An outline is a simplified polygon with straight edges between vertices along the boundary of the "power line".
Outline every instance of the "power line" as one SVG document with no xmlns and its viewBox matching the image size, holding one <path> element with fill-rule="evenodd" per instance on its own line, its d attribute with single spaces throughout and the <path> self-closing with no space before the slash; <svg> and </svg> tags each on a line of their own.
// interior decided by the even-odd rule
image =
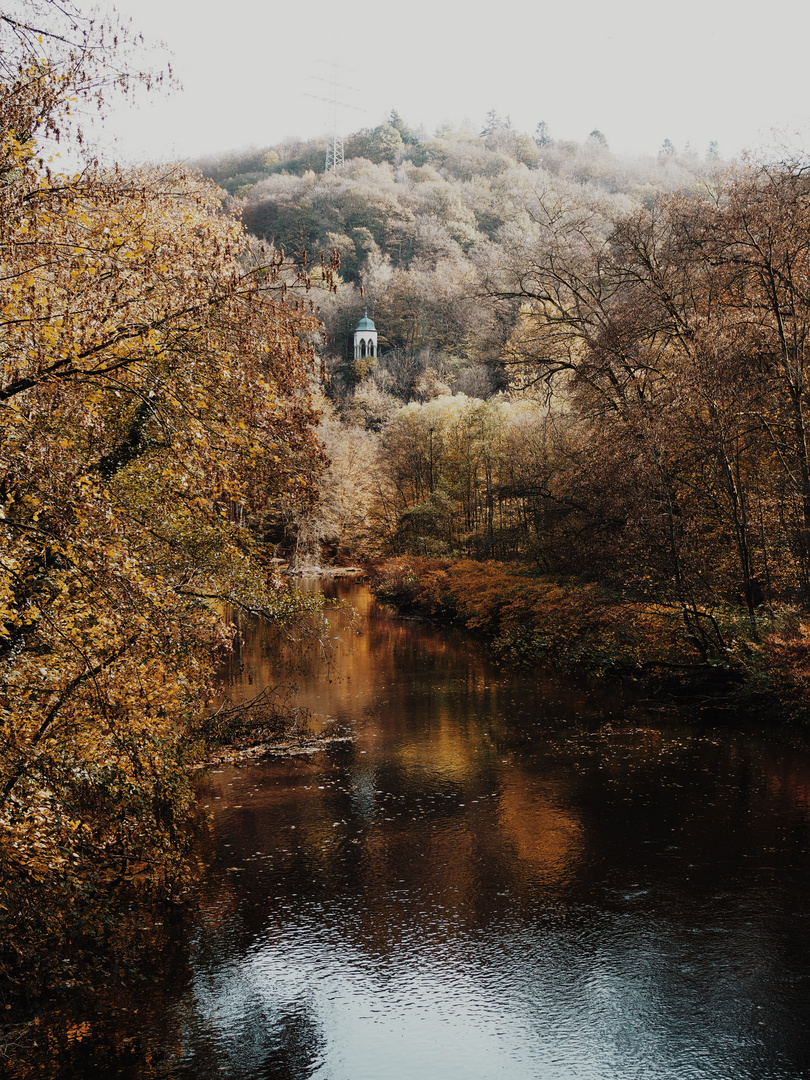
<svg viewBox="0 0 810 1080">
<path fill-rule="evenodd" d="M 306 95 L 328 103 L 332 108 L 332 114 L 331 137 L 326 149 L 325 168 L 325 173 L 336 172 L 344 165 L 344 142 L 339 123 L 339 110 L 353 109 L 364 113 L 365 109 L 342 100 L 338 89 L 361 93 L 358 88 L 338 80 L 338 74 L 341 69 L 336 59 L 331 61 L 332 67 L 332 74 L 331 78 L 312 76 L 315 80 L 328 83 L 331 89 L 330 97 L 314 94 Z"/>
</svg>

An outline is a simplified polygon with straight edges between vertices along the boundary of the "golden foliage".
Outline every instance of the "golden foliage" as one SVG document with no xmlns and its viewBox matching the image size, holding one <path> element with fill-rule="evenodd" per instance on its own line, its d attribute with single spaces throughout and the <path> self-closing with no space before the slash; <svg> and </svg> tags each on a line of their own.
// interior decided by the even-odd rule
<svg viewBox="0 0 810 1080">
<path fill-rule="evenodd" d="M 287 623 L 302 605 L 263 564 L 250 517 L 278 501 L 311 499 L 323 456 L 312 433 L 316 417 L 307 389 L 315 358 L 308 338 L 316 325 L 303 303 L 285 297 L 287 276 L 283 256 L 246 271 L 243 228 L 222 214 L 214 189 L 174 170 L 88 170 L 73 176 L 52 176 L 37 159 L 36 127 L 67 92 L 70 80 L 34 65 L 0 86 L 0 770 L 0 960 L 8 972 L 36 951 L 101 932 L 89 913 L 97 899 L 134 884 L 171 892 L 183 878 L 184 829 L 194 812 L 185 766 L 192 734 L 208 700 L 215 650 L 228 639 L 216 606 L 225 601 Z"/>
<path fill-rule="evenodd" d="M 374 589 L 381 598 L 399 608 L 415 610 L 441 620 L 452 620 L 490 641 L 498 658 L 510 664 L 531 665 L 547 662 L 569 669 L 581 666 L 594 673 L 610 671 L 639 676 L 644 668 L 658 670 L 696 664 L 699 659 L 684 630 L 679 609 L 654 603 L 630 602 L 596 586 L 579 583 L 570 585 L 502 563 L 401 557 L 380 564 L 375 571 Z"/>
</svg>

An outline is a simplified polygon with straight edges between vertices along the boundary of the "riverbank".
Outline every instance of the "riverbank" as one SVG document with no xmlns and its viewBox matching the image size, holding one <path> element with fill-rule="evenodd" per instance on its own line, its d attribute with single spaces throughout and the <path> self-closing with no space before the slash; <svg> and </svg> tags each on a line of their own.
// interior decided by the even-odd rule
<svg viewBox="0 0 810 1080">
<path fill-rule="evenodd" d="M 763 619 L 755 634 L 742 612 L 730 608 L 691 613 L 709 622 L 716 645 L 711 651 L 691 631 L 682 607 L 622 597 L 593 584 L 556 581 L 524 567 L 486 562 L 405 557 L 380 561 L 369 567 L 369 580 L 376 597 L 398 610 L 460 627 L 485 641 L 498 662 L 519 668 L 547 664 L 567 672 L 575 671 L 634 683 L 662 700 L 668 699 L 710 713 L 758 716 L 803 729 L 810 714 L 810 629 L 793 608 Z"/>
<path fill-rule="evenodd" d="M 195 769 L 204 769 L 224 765 L 259 760 L 263 758 L 288 758 L 312 755 L 326 750 L 335 745 L 352 743 L 353 739 L 349 735 L 317 737 L 301 735 L 284 737 L 277 740 L 257 743 L 245 746 L 224 746 L 209 754 L 205 760 L 195 765 Z"/>
</svg>

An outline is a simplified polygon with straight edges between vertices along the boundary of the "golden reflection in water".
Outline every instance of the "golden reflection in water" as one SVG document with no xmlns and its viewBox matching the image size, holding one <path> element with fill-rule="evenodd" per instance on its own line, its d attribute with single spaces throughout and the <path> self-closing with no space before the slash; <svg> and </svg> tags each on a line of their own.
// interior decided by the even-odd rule
<svg viewBox="0 0 810 1080">
<path fill-rule="evenodd" d="M 434 718 L 428 733 L 422 738 L 412 739 L 400 745 L 396 752 L 396 761 L 405 773 L 440 773 L 444 782 L 463 784 L 475 770 L 475 747 L 471 747 L 468 733 L 459 730 L 456 718 L 445 711 Z"/>
<path fill-rule="evenodd" d="M 569 880 L 576 862 L 581 857 L 583 849 L 583 825 L 571 806 L 561 806 L 556 800 L 537 792 L 530 778 L 520 774 L 511 778 L 509 786 L 505 788 L 500 805 L 499 824 L 517 856 L 533 873 L 542 874 L 547 882 L 555 879 L 560 882 Z"/>
<path fill-rule="evenodd" d="M 381 616 L 366 592 L 358 591 L 355 605 L 366 614 L 359 637 L 333 615 L 344 639 L 331 674 L 303 667 L 299 698 L 329 731 L 337 720 L 353 732 L 354 742 L 311 757 L 218 768 L 201 780 L 203 801 L 211 811 L 216 865 L 187 937 L 173 939 L 158 926 L 145 933 L 157 970 L 174 976 L 125 993 L 110 987 L 90 1014 L 77 1012 L 50 1026 L 54 1050 L 38 1049 L 14 1078 L 90 1075 L 154 1077 L 211 1075 L 380 1076 L 377 1060 L 349 1074 L 334 1064 L 347 1047 L 360 1060 L 371 1038 L 389 1028 L 387 1067 L 401 1076 L 534 1077 L 561 1073 L 615 1078 L 621 1054 L 634 1074 L 652 1077 L 777 1077 L 806 1075 L 807 838 L 810 825 L 810 777 L 806 755 L 660 722 L 655 715 L 590 723 L 599 696 L 542 685 L 542 675 L 506 678 L 464 642 L 418 623 Z M 278 679 L 270 636 L 254 633 L 231 659 L 232 697 L 255 692 Z M 484 1061 L 458 1062 L 475 1034 L 475 1007 L 495 1019 L 480 1029 L 491 1047 L 504 1030 L 513 1039 L 493 1070 Z M 440 1066 L 394 1070 L 414 1030 L 451 1048 Z M 332 1041 L 332 1058 L 317 1066 L 319 1023 Z M 264 1065 L 247 1070 L 251 1037 Z M 75 1064 L 104 1057 L 108 1071 Z M 566 712 L 555 729 L 548 702 Z"/>
<path fill-rule="evenodd" d="M 512 874 L 533 877 L 549 889 L 569 882 L 582 855 L 583 827 L 570 799 L 562 791 L 545 792 L 533 774 L 501 759 L 498 730 L 509 725 L 515 707 L 508 686 L 503 689 L 477 650 L 464 640 L 438 633 L 434 627 L 381 612 L 366 589 L 353 591 L 352 604 L 361 617 L 354 625 L 339 611 L 329 616 L 339 639 L 330 672 L 314 666 L 297 674 L 297 701 L 312 712 L 315 730 L 334 730 L 335 722 L 348 726 L 356 740 L 344 780 L 343 805 L 336 806 L 336 789 L 315 782 L 316 763 L 295 762 L 277 766 L 287 775 L 285 783 L 255 792 L 249 803 L 255 813 L 277 802 L 279 811 L 295 813 L 294 843 L 301 859 L 327 877 L 339 876 L 348 855 L 361 866 L 364 881 L 384 881 L 402 874 L 402 865 L 410 866 L 424 888 L 437 893 L 446 889 L 460 909 L 473 910 L 480 887 L 480 865 L 501 853 Z M 253 626 L 230 670 L 234 696 L 248 692 L 244 674 L 251 672 L 250 693 L 277 682 L 273 637 Z M 382 805 L 378 788 L 393 786 L 397 793 Z M 219 797 L 233 801 L 233 789 L 224 788 Z M 288 784 L 297 788 L 291 805 Z"/>
</svg>

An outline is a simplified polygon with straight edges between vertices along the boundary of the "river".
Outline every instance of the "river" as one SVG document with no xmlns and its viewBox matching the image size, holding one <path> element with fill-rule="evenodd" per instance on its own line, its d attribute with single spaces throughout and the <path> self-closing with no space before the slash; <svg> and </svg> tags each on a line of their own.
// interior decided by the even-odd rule
<svg viewBox="0 0 810 1080">
<path fill-rule="evenodd" d="M 212 816 L 213 872 L 193 921 L 179 920 L 151 985 L 123 994 L 105 1017 L 79 1030 L 84 1049 L 64 1075 L 255 1080 L 792 1080 L 810 1076 L 810 756 L 759 735 L 690 726 L 650 704 L 627 704 L 617 692 L 494 667 L 472 641 L 378 608 L 363 585 L 335 585 L 363 615 L 359 634 L 344 626 L 334 666 L 319 666 L 299 678 L 299 701 L 313 712 L 315 728 L 354 736 L 317 755 L 220 767 L 207 776 L 201 795 Z M 254 692 L 273 677 L 261 631 L 255 629 L 230 665 L 234 694 Z M 131 1063 L 119 1054 L 123 1039 L 132 1043 Z"/>
</svg>

